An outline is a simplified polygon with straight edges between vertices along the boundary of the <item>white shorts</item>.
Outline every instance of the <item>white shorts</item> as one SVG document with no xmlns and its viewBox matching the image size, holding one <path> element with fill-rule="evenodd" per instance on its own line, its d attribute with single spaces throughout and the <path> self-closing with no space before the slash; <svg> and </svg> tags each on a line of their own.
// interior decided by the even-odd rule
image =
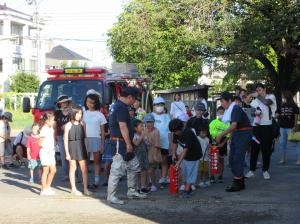
<svg viewBox="0 0 300 224">
<path fill-rule="evenodd" d="M 3 157 L 5 153 L 5 142 L 0 142 L 0 156 Z"/>
<path fill-rule="evenodd" d="M 55 154 L 55 153 L 54 149 L 41 149 L 39 154 L 42 167 L 43 166 L 51 166 L 56 165 Z"/>
</svg>

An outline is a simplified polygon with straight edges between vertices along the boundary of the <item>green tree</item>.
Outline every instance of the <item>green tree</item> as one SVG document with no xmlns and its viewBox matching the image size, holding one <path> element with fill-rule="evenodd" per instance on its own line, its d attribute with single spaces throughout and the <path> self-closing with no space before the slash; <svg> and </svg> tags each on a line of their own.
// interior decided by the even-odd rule
<svg viewBox="0 0 300 224">
<path fill-rule="evenodd" d="M 115 62 L 125 62 L 136 63 L 140 71 L 144 71 L 148 67 L 152 67 L 153 71 L 153 89 L 159 89 L 190 85 L 197 83 L 197 79 L 201 74 L 202 61 L 197 51 L 199 41 L 192 35 L 188 32 L 189 28 L 185 20 L 190 12 L 183 7 L 177 9 L 175 4 L 171 1 L 135 0 L 133 0 L 128 3 L 123 12 L 120 16 L 118 21 L 108 34 L 109 38 L 108 44 Z"/>
<path fill-rule="evenodd" d="M 39 79 L 35 74 L 31 74 L 23 72 L 19 72 L 11 77 L 12 82 L 11 87 L 11 88 L 13 92 L 22 93 L 30 93 L 37 92 L 40 84 L 40 80 Z"/>
<path fill-rule="evenodd" d="M 197 36 L 207 41 L 200 54 L 209 59 L 214 58 L 221 58 L 226 61 L 226 66 L 222 66 L 228 73 L 228 75 L 238 78 L 243 74 L 249 79 L 265 81 L 275 92 L 278 97 L 283 90 L 289 90 L 295 93 L 300 90 L 300 47 L 299 43 L 300 39 L 300 31 L 299 27 L 300 19 L 299 15 L 300 11 L 300 2 L 293 0 L 234 0 L 230 1 L 226 0 L 212 0 L 208 1 L 200 1 L 192 10 L 193 19 L 194 23 L 193 27 Z"/>
</svg>

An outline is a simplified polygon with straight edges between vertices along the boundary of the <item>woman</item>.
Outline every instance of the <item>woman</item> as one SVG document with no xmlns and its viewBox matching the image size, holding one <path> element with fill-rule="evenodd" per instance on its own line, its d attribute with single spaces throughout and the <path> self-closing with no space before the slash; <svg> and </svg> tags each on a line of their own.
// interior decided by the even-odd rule
<svg viewBox="0 0 300 224">
<path fill-rule="evenodd" d="M 59 148 L 61 160 L 62 168 L 63 168 L 64 178 L 65 181 L 68 180 L 69 173 L 68 169 L 68 165 L 67 161 L 65 157 L 65 151 L 63 138 L 65 125 L 70 121 L 70 113 L 69 113 L 72 102 L 72 98 L 67 96 L 68 95 L 62 95 L 57 98 L 56 103 L 57 109 L 54 114 L 55 118 L 54 128 L 57 138 L 57 144 Z"/>
<path fill-rule="evenodd" d="M 170 112 L 171 118 L 174 119 L 176 118 L 183 113 L 187 113 L 186 112 L 185 104 L 181 101 L 181 98 L 179 94 L 175 94 L 174 98 L 174 102 L 171 103 L 171 107 Z"/>
<path fill-rule="evenodd" d="M 292 93 L 289 91 L 284 91 L 282 95 L 282 104 L 281 106 L 276 113 L 276 115 L 279 121 L 280 130 L 280 134 L 279 143 L 281 151 L 281 157 L 280 164 L 284 164 L 286 161 L 286 153 L 288 134 L 296 130 L 299 111 L 299 109 L 295 102 L 294 102 Z M 300 166 L 300 145 L 297 145 L 298 160 L 297 160 L 296 164 Z"/>
<path fill-rule="evenodd" d="M 103 154 L 104 150 L 105 130 L 105 125 L 107 121 L 104 115 L 100 111 L 100 102 L 99 98 L 100 94 L 95 91 L 91 91 L 89 90 L 84 102 L 85 111 L 84 112 L 83 119 L 85 126 L 87 141 L 87 150 L 89 153 L 93 153 L 94 163 L 94 175 L 95 177 L 94 186 L 96 189 L 99 185 L 100 179 L 100 154 Z"/>
<path fill-rule="evenodd" d="M 263 84 L 259 83 L 256 86 L 256 92 L 249 95 L 256 98 L 251 103 L 252 108 L 259 108 L 261 114 L 259 124 L 254 119 L 255 125 L 254 123 L 253 133 L 257 141 L 252 141 L 251 151 L 250 166 L 250 171 L 244 176 L 247 178 L 253 177 L 256 169 L 257 161 L 259 153 L 261 150 L 263 161 L 263 166 L 262 170 L 263 172 L 263 176 L 265 180 L 269 180 L 270 178 L 269 170 L 272 151 L 273 137 L 271 133 L 273 132 L 272 127 L 272 119 L 275 115 L 275 112 L 277 108 L 276 99 L 273 94 L 267 94 L 266 88 Z"/>
</svg>

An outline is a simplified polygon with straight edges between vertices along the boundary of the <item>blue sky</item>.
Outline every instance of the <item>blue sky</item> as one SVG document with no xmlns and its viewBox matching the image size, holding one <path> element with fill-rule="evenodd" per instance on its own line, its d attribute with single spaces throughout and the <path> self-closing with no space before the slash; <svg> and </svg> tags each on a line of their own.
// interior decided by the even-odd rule
<svg viewBox="0 0 300 224">
<path fill-rule="evenodd" d="M 53 40 L 54 45 L 61 44 L 89 58 L 94 61 L 94 65 L 102 65 L 109 66 L 112 60 L 107 49 L 106 42 L 106 33 L 113 25 L 117 20 L 118 15 L 122 12 L 122 7 L 128 0 L 87 0 L 83 1 L 75 0 L 37 0 L 40 17 L 45 21 L 45 25 L 43 33 L 44 38 Z M 29 6 L 25 0 L 0 0 L 0 4 L 6 3 L 7 6 L 29 14 L 33 13 L 33 6 Z M 78 39 L 82 41 L 74 41 Z"/>
</svg>

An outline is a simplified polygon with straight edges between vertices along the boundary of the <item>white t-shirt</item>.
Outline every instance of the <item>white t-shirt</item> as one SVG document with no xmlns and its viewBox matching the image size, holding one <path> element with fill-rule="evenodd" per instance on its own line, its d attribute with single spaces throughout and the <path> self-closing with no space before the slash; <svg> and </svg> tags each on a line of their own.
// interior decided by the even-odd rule
<svg viewBox="0 0 300 224">
<path fill-rule="evenodd" d="M 175 101 L 171 103 L 171 105 L 170 114 L 172 118 L 176 118 L 183 113 L 187 113 L 186 112 L 185 104 L 181 101 Z"/>
<path fill-rule="evenodd" d="M 0 120 L 0 136 L 1 136 L 5 137 L 5 136 L 7 133 L 7 127 L 4 121 Z M 0 137 L 0 141 L 1 143 L 6 141 L 5 140 L 5 139 L 1 137 Z"/>
<path fill-rule="evenodd" d="M 41 129 L 40 133 L 40 137 L 43 138 L 42 144 L 41 147 L 43 149 L 53 150 L 54 152 L 55 148 L 54 133 L 54 129 L 51 127 L 46 126 L 48 125 L 44 125 Z"/>
<path fill-rule="evenodd" d="M 260 108 L 262 112 L 262 116 L 261 120 L 260 125 L 271 125 L 272 123 L 272 118 L 270 120 L 269 113 L 269 107 L 262 103 L 260 100 L 256 99 L 251 102 L 251 106 L 255 108 L 259 107 Z M 273 104 L 271 105 L 270 106 L 272 113 L 272 117 L 274 117 L 275 116 L 275 112 L 277 108 L 276 99 L 274 95 L 272 94 L 267 94 L 265 98 L 273 101 Z"/>
<path fill-rule="evenodd" d="M 154 124 L 155 128 L 157 128 L 159 132 L 160 136 L 160 147 L 166 150 L 169 149 L 169 134 L 170 132 L 168 126 L 171 120 L 169 115 L 167 114 L 160 114 L 152 113 L 155 119 L 155 123 Z"/>
<path fill-rule="evenodd" d="M 204 161 L 209 161 L 209 147 L 208 149 L 209 143 L 209 138 L 207 137 L 203 138 L 198 136 L 199 137 L 197 137 L 200 143 L 202 150 L 203 158 L 200 159 Z"/>
<path fill-rule="evenodd" d="M 91 137 L 100 138 L 101 131 L 100 126 L 106 124 L 107 122 L 107 121 L 104 115 L 99 111 L 92 111 L 86 110 L 88 111 L 84 111 L 83 118 L 84 123 L 85 121 L 86 127 L 86 137 Z"/>
<path fill-rule="evenodd" d="M 15 145 L 21 144 L 25 146 L 26 146 L 27 140 L 29 136 L 27 136 L 23 133 L 25 132 L 20 132 L 16 137 L 13 143 Z"/>
</svg>

